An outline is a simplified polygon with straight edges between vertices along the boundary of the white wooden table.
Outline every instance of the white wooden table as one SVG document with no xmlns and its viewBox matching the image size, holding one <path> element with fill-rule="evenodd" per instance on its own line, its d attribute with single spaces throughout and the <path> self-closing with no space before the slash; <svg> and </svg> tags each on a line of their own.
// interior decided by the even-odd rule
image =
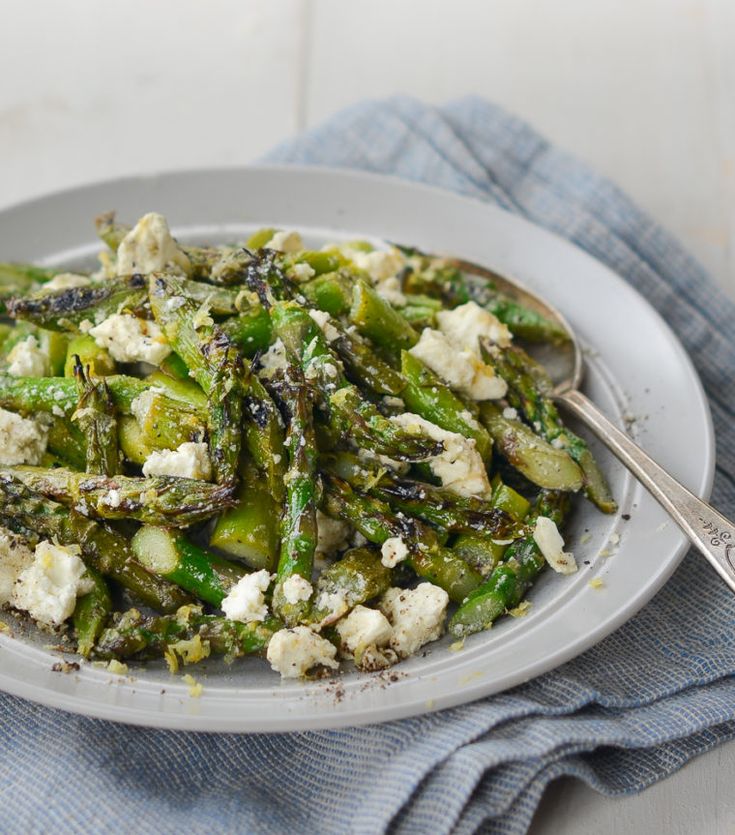
<svg viewBox="0 0 735 835">
<path fill-rule="evenodd" d="M 405 92 L 436 103 L 469 93 L 484 95 L 531 121 L 551 138 L 608 175 L 687 245 L 723 285 L 735 294 L 735 2 L 731 0 L 293 0 L 132 0 L 114 4 L 88 0 L 1 0 L 0 14 L 0 206 L 74 184 L 122 175 L 178 168 L 247 163 L 283 138 L 315 124 L 340 107 L 359 99 Z M 731 788 L 735 774 L 735 746 L 729 745 L 694 762 L 677 775 L 634 799 L 606 800 L 573 783 L 551 788 L 534 825 L 534 832 L 665 833 L 732 833 L 735 819 Z"/>
</svg>

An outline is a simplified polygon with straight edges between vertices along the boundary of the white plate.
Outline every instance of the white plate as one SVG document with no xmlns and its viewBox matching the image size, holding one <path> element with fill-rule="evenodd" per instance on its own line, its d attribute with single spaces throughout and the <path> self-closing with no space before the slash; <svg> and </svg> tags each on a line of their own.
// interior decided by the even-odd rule
<svg viewBox="0 0 735 835">
<path fill-rule="evenodd" d="M 502 210 L 439 190 L 382 177 L 312 168 L 257 168 L 244 170 L 189 172 L 109 182 L 56 194 L 0 212 L 0 258 L 75 265 L 100 249 L 91 232 L 93 216 L 114 207 L 122 219 L 133 219 L 151 209 L 167 214 L 175 233 L 184 239 L 224 239 L 262 225 L 300 228 L 316 239 L 374 236 L 455 254 L 483 263 L 529 284 L 563 311 L 589 348 L 587 391 L 618 423 L 634 415 L 640 441 L 653 456 L 699 496 L 708 496 L 714 469 L 714 442 L 709 410 L 697 375 L 677 339 L 654 310 L 619 277 L 574 246 Z M 627 621 L 666 582 L 687 549 L 682 535 L 648 495 L 607 454 L 598 451 L 620 505 L 620 516 L 606 518 L 581 501 L 568 530 L 581 570 L 569 578 L 546 572 L 528 595 L 533 605 L 526 618 L 504 618 L 490 631 L 468 639 L 462 652 L 448 652 L 449 638 L 430 646 L 429 652 L 379 676 L 350 673 L 335 682 L 280 682 L 264 660 L 250 657 L 229 667 L 211 660 L 192 670 L 205 687 L 201 698 L 190 698 L 187 687 L 160 666 L 133 670 L 133 681 L 87 665 L 71 675 L 50 670 L 59 657 L 44 647 L 44 639 L 0 636 L 0 689 L 53 706 L 98 717 L 160 727 L 214 731 L 280 731 L 341 726 L 396 719 L 463 703 L 522 683 L 574 657 Z M 613 531 L 621 536 L 618 547 L 608 545 Z M 592 577 L 602 579 L 603 588 L 590 587 Z"/>
</svg>

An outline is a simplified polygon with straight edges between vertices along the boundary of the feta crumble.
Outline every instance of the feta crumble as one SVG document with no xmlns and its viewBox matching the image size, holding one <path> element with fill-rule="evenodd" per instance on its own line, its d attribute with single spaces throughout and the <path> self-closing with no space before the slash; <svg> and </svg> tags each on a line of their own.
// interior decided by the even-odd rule
<svg viewBox="0 0 735 835">
<path fill-rule="evenodd" d="M 386 646 L 392 637 L 392 626 L 386 617 L 381 611 L 369 608 L 358 604 L 346 617 L 337 624 L 336 629 L 340 637 L 344 651 L 354 655 L 359 649 L 372 645 L 379 647 Z"/>
<path fill-rule="evenodd" d="M 305 626 L 298 626 L 291 629 L 282 629 L 275 633 L 268 644 L 267 658 L 273 670 L 280 673 L 283 678 L 296 678 L 305 676 L 308 671 L 316 667 L 326 667 L 337 670 L 340 664 L 335 660 L 336 650 L 334 645 Z"/>
<path fill-rule="evenodd" d="M 275 342 L 271 344 L 267 351 L 262 354 L 259 361 L 260 365 L 259 376 L 265 379 L 271 379 L 278 371 L 288 367 L 288 360 L 284 344 L 279 337 Z"/>
<path fill-rule="evenodd" d="M 554 521 L 547 517 L 539 516 L 536 521 L 533 533 L 533 539 L 547 562 L 556 572 L 563 574 L 571 574 L 577 572 L 577 565 L 573 553 L 563 552 L 564 542 Z"/>
<path fill-rule="evenodd" d="M 339 332 L 336 327 L 332 324 L 330 315 L 325 311 L 310 309 L 308 312 L 312 320 L 317 324 L 324 335 L 325 339 L 330 343 L 339 338 Z"/>
<path fill-rule="evenodd" d="M 169 476 L 209 481 L 212 476 L 211 462 L 209 457 L 208 444 L 201 442 L 185 442 L 175 450 L 164 450 L 151 452 L 142 466 L 143 476 Z"/>
<path fill-rule="evenodd" d="M 341 652 L 344 657 L 353 657 L 357 666 L 363 669 L 372 670 L 382 669 L 398 661 L 396 653 L 387 646 L 393 634 L 392 626 L 383 613 L 358 604 L 351 613 L 337 624 L 336 629 L 341 642 Z"/>
<path fill-rule="evenodd" d="M 268 610 L 264 597 L 271 581 L 271 574 L 265 569 L 261 570 L 245 576 L 238 581 L 221 603 L 221 609 L 229 620 L 243 622 L 264 621 L 268 614 Z"/>
<path fill-rule="evenodd" d="M 442 589 L 426 581 L 413 589 L 390 588 L 382 597 L 379 604 L 381 610 L 392 624 L 391 647 L 401 658 L 409 657 L 424 645 L 441 637 L 445 615 L 449 600 L 447 593 Z"/>
<path fill-rule="evenodd" d="M 89 579 L 85 578 L 86 568 L 79 555 L 80 551 L 78 546 L 60 546 L 45 540 L 36 545 L 33 562 L 20 573 L 14 587 L 12 603 L 16 608 L 27 611 L 33 619 L 46 626 L 58 626 L 71 616 L 75 608 L 77 596 L 90 590 Z"/>
<path fill-rule="evenodd" d="M 316 601 L 316 610 L 322 613 L 327 612 L 322 618 L 319 627 L 335 622 L 347 612 L 349 608 L 348 602 L 344 593 L 340 592 L 327 592 L 325 591 L 320 593 Z"/>
<path fill-rule="evenodd" d="M 404 307 L 407 302 L 406 297 L 402 291 L 399 280 L 396 276 L 392 276 L 378 283 L 375 288 L 379 295 L 395 307 Z"/>
<path fill-rule="evenodd" d="M 114 314 L 89 330 L 97 345 L 108 350 L 115 361 L 125 363 L 146 362 L 152 365 L 159 365 L 169 354 L 171 350 L 159 326 L 153 321 L 145 320 L 129 314 Z"/>
<path fill-rule="evenodd" d="M 315 270 L 307 263 L 296 263 L 291 266 L 291 272 L 296 281 L 301 282 L 305 282 L 313 278 L 316 274 Z"/>
<path fill-rule="evenodd" d="M 49 360 L 47 354 L 41 349 L 38 341 L 35 336 L 30 335 L 14 345 L 7 356 L 8 365 L 7 372 L 10 376 L 23 377 L 41 377 L 49 375 Z"/>
<path fill-rule="evenodd" d="M 41 423 L 0 408 L 0 465 L 12 466 L 21 464 L 40 465 L 47 448 L 48 430 Z"/>
<path fill-rule="evenodd" d="M 285 580 L 282 586 L 282 591 L 286 601 L 290 604 L 295 605 L 302 601 L 308 601 L 313 592 L 313 588 L 310 582 L 298 574 L 293 574 Z"/>
<path fill-rule="evenodd" d="M 490 486 L 484 463 L 476 448 L 476 442 L 457 433 L 447 431 L 413 413 L 404 413 L 390 418 L 395 423 L 416 434 L 422 434 L 442 443 L 444 447 L 443 451 L 428 461 L 432 473 L 441 480 L 442 485 L 461 496 L 486 496 L 490 494 Z"/>
<path fill-rule="evenodd" d="M 117 251 L 117 275 L 127 275 L 137 273 L 147 273 L 171 269 L 189 274 L 191 270 L 191 263 L 171 235 L 166 218 L 157 212 L 144 215 L 127 235 L 122 240 Z"/>
<path fill-rule="evenodd" d="M 340 519 L 334 519 L 317 510 L 316 516 L 318 537 L 317 538 L 316 551 L 329 556 L 347 547 L 349 538 L 351 531 L 351 526 L 346 522 Z"/>
<path fill-rule="evenodd" d="M 389 568 L 393 568 L 408 557 L 409 551 L 402 538 L 398 537 L 389 537 L 383 544 L 381 548 L 381 561 L 383 565 Z"/>
<path fill-rule="evenodd" d="M 286 253 L 293 253 L 305 249 L 301 235 L 296 231 L 277 231 L 265 246 L 270 249 Z"/>
<path fill-rule="evenodd" d="M 453 344 L 466 348 L 480 356 L 480 339 L 487 339 L 503 348 L 511 346 L 512 334 L 505 324 L 501 323 L 493 314 L 479 306 L 476 302 L 470 301 L 449 311 L 439 311 L 436 315 L 439 328 Z"/>
<path fill-rule="evenodd" d="M 343 250 L 344 254 L 349 257 L 357 268 L 366 272 L 373 283 L 378 284 L 396 275 L 403 267 L 404 261 L 401 255 L 395 250 L 386 251 L 378 250 L 367 252 L 348 247 Z"/>
<path fill-rule="evenodd" d="M 475 400 L 481 401 L 502 398 L 507 392 L 507 384 L 501 377 L 497 376 L 492 368 L 481 360 L 475 352 L 469 349 L 459 347 L 448 339 L 446 335 L 440 331 L 427 328 L 422 331 L 419 342 L 410 349 L 409 353 L 416 357 L 438 375 L 452 388 Z"/>
<path fill-rule="evenodd" d="M 0 529 L 0 606 L 9 603 L 13 595 L 14 586 L 21 572 L 33 562 L 33 553 L 23 540 L 11 532 L 5 529 Z"/>
<path fill-rule="evenodd" d="M 91 282 L 90 277 L 72 273 L 62 273 L 57 275 L 45 284 L 43 288 L 46 291 L 57 291 L 89 285 Z"/>
</svg>

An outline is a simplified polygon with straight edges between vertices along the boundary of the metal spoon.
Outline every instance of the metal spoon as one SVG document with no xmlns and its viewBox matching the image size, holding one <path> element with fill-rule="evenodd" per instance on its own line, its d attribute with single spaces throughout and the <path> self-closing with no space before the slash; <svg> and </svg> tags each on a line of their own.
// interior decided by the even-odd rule
<svg viewBox="0 0 735 835">
<path fill-rule="evenodd" d="M 555 385 L 553 396 L 556 402 L 562 404 L 587 425 L 592 431 L 631 472 L 669 514 L 699 551 L 710 563 L 731 589 L 735 592 L 735 526 L 707 503 L 699 499 L 658 464 L 626 434 L 611 422 L 579 389 L 584 370 L 582 351 L 571 327 L 561 313 L 537 295 L 518 284 L 474 263 L 452 258 L 451 261 L 465 273 L 489 279 L 500 291 L 562 326 L 569 336 L 569 342 L 561 346 L 544 347 L 544 356 L 536 356 L 547 368 Z"/>
</svg>

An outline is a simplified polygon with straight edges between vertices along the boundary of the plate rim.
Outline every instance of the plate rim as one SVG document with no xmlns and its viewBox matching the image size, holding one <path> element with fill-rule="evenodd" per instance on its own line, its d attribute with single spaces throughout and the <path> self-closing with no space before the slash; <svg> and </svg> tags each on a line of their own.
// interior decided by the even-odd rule
<svg viewBox="0 0 735 835">
<path fill-rule="evenodd" d="M 294 716 L 286 715 L 270 721 L 260 721 L 257 727 L 233 723 L 231 719 L 137 708 L 87 698 L 50 687 L 43 689 L 0 671 L 0 690 L 54 708 L 85 716 L 141 726 L 203 732 L 257 733 L 323 729 L 362 725 L 395 720 L 457 706 L 482 697 L 502 692 L 553 670 L 592 647 L 633 617 L 665 585 L 691 546 L 683 533 L 677 532 L 679 541 L 664 566 L 645 587 L 613 616 L 554 653 L 554 663 L 548 664 L 542 657 L 524 665 L 524 673 L 506 674 L 507 682 L 498 687 L 484 680 L 439 697 L 431 706 L 421 698 L 401 705 L 382 704 L 368 711 L 362 710 Z M 711 411 L 704 387 L 691 358 L 670 326 L 648 300 L 614 270 L 566 238 L 493 203 L 436 186 L 392 175 L 378 174 L 357 169 L 317 165 L 258 164 L 245 166 L 223 166 L 174 170 L 99 180 L 57 190 L 0 208 L 0 224 L 8 214 L 32 210 L 53 200 L 105 189 L 186 177 L 235 176 L 255 172 L 279 176 L 300 175 L 348 178 L 428 192 L 438 197 L 475 204 L 476 209 L 501 215 L 535 234 L 541 234 L 574 251 L 576 257 L 589 259 L 634 296 L 658 322 L 662 333 L 675 351 L 677 365 L 685 371 L 697 394 L 696 404 L 702 412 L 705 450 L 699 484 L 691 489 L 704 500 L 710 496 L 715 474 L 715 437 Z"/>
</svg>

